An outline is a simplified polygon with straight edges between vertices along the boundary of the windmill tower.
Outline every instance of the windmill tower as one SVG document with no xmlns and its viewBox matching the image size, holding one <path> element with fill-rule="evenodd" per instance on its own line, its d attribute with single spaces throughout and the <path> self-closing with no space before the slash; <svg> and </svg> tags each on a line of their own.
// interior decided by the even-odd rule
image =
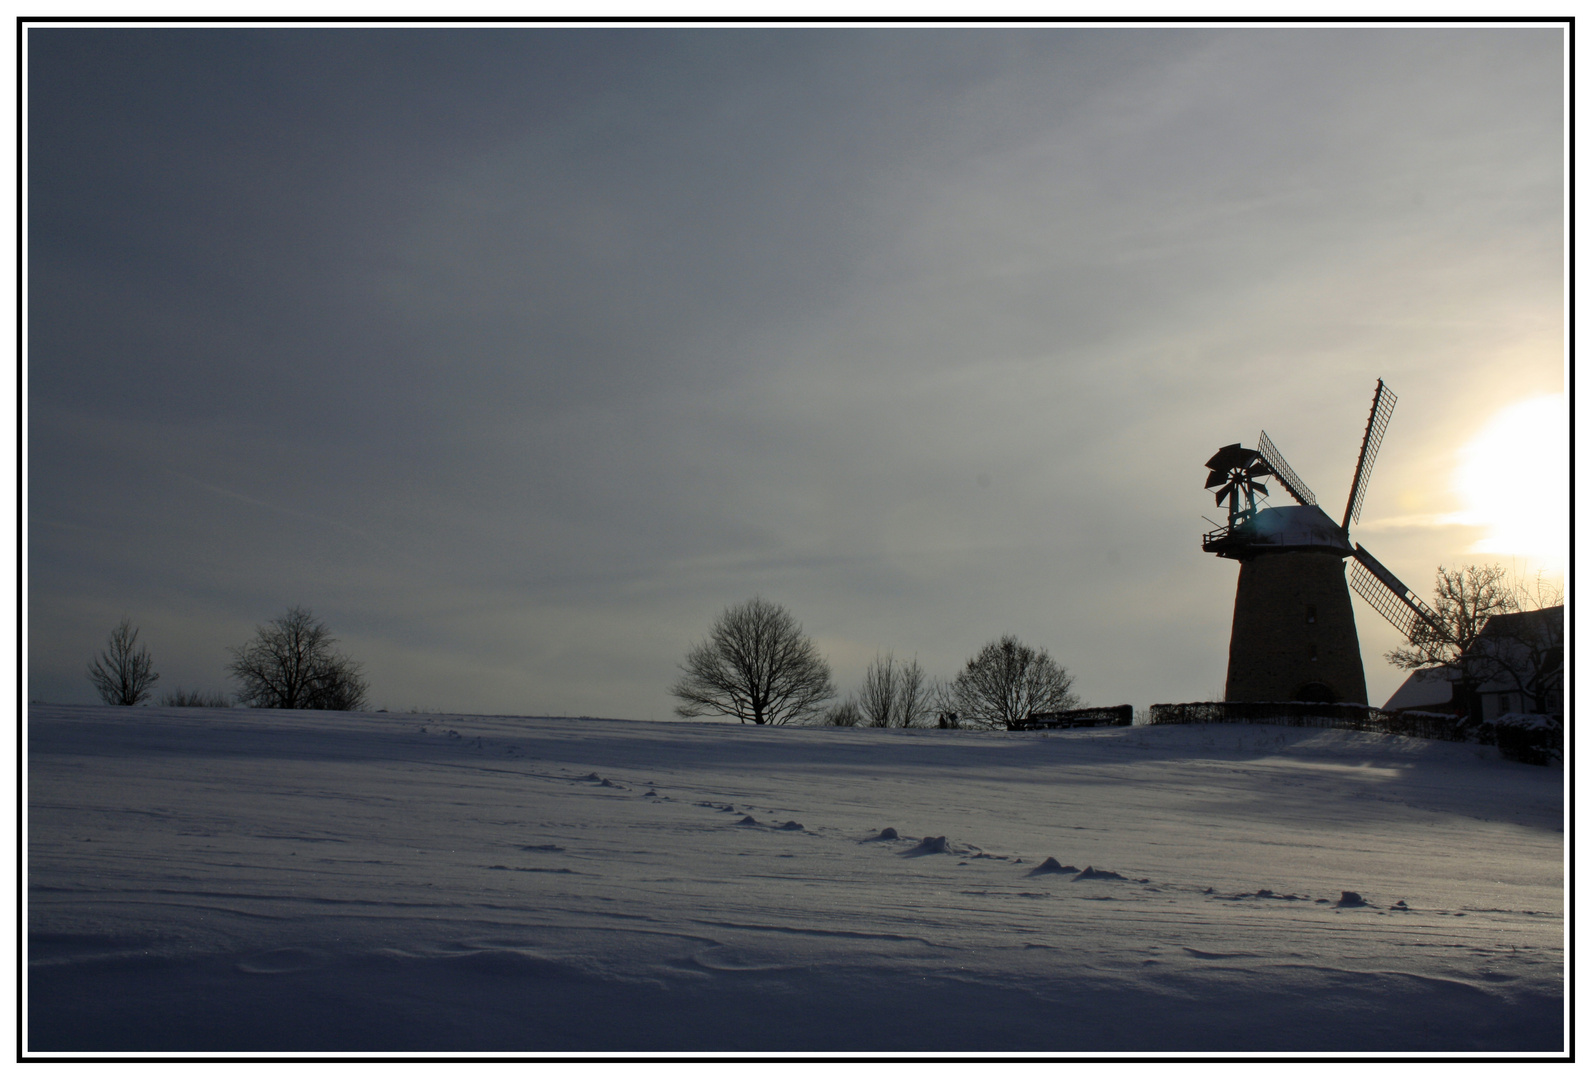
<svg viewBox="0 0 1592 1080">
<path fill-rule="evenodd" d="M 1263 430 L 1256 450 L 1233 444 L 1220 448 L 1208 462 L 1207 489 L 1215 488 L 1216 502 L 1228 508 L 1228 524 L 1204 535 L 1202 550 L 1240 562 L 1226 682 L 1227 701 L 1277 701 L 1366 702 L 1366 684 L 1349 593 L 1350 586 L 1408 637 L 1441 632 L 1435 614 L 1360 545 L 1350 543 L 1348 528 L 1359 518 L 1369 476 L 1397 398 L 1378 380 L 1342 522 L 1333 522 Z M 1298 505 L 1257 508 L 1255 495 L 1269 496 L 1264 477 L 1274 477 Z M 1344 560 L 1354 560 L 1347 575 Z"/>
</svg>

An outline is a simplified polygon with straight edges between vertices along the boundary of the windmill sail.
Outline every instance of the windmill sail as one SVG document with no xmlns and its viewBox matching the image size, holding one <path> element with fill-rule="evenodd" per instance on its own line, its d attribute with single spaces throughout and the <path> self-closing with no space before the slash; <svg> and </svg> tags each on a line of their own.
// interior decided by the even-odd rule
<svg viewBox="0 0 1592 1080">
<path fill-rule="evenodd" d="M 1447 638 L 1438 615 L 1384 566 L 1360 545 L 1355 544 L 1354 561 L 1350 566 L 1349 581 L 1352 588 L 1375 610 L 1382 615 L 1409 640 Z"/>
<path fill-rule="evenodd" d="M 1342 527 L 1346 532 L 1351 522 L 1358 522 L 1369 476 L 1397 398 L 1385 385 L 1382 380 L 1378 379 L 1371 409 L 1342 523 Z"/>
<path fill-rule="evenodd" d="M 1283 457 L 1267 434 L 1263 429 L 1258 446 L 1259 452 L 1272 472 L 1279 480 L 1287 492 L 1301 505 L 1317 505 L 1316 497 L 1300 478 Z"/>
</svg>

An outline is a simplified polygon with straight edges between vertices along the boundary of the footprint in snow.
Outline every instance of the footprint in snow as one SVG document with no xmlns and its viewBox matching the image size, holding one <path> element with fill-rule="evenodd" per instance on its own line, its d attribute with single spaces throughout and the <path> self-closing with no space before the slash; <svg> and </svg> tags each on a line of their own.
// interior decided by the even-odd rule
<svg viewBox="0 0 1592 1080">
<path fill-rule="evenodd" d="M 750 815 L 746 815 L 736 823 L 739 826 L 747 826 L 756 827 L 761 825 L 755 818 Z"/>
<path fill-rule="evenodd" d="M 1026 876 L 1030 877 L 1053 874 L 1079 874 L 1078 868 L 1069 864 L 1064 866 L 1053 857 L 1048 857 L 1041 864 L 1028 872 Z"/>
<path fill-rule="evenodd" d="M 1340 900 L 1333 906 L 1337 908 L 1343 908 L 1364 907 L 1369 906 L 1362 896 L 1356 892 L 1350 891 L 1343 891 Z"/>
<path fill-rule="evenodd" d="M 892 827 L 887 827 L 882 829 L 877 835 L 865 838 L 862 842 L 873 842 L 894 840 L 899 839 L 898 831 Z"/>
<path fill-rule="evenodd" d="M 778 828 L 783 831 L 804 831 L 803 825 L 793 820 L 789 820 Z"/>
<path fill-rule="evenodd" d="M 905 852 L 901 853 L 903 857 L 916 857 L 933 854 L 949 854 L 947 838 L 943 836 L 937 837 L 925 837 L 919 844 Z"/>
</svg>

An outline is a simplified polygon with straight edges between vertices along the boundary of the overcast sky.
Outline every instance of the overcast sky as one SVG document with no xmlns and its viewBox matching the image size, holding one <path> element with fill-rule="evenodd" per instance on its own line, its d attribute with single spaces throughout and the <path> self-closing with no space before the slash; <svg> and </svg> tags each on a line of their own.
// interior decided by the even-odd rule
<svg viewBox="0 0 1592 1080">
<path fill-rule="evenodd" d="M 875 652 L 891 650 L 946 678 L 986 641 L 1007 632 L 1050 650 L 1093 704 L 1202 700 L 1221 695 L 1238 564 L 1200 552 L 1215 507 L 1202 464 L 1218 446 L 1269 433 L 1335 519 L 1340 516 L 1377 377 L 1400 396 L 1354 537 L 1425 596 L 1437 565 L 1492 559 L 1529 570 L 1562 566 L 1564 537 L 1541 534 L 1481 555 L 1498 523 L 1463 496 L 1468 447 L 1508 407 L 1547 409 L 1513 471 L 1548 476 L 1548 504 L 1564 495 L 1564 360 L 1564 39 L 1560 28 L 1210 28 L 32 29 L 28 34 L 28 671 L 34 700 L 95 701 L 83 669 L 123 613 L 139 625 L 167 689 L 227 690 L 227 649 L 294 603 L 321 615 L 370 675 L 373 707 L 666 719 L 677 663 L 725 606 L 759 594 L 789 607 L 852 691 Z M 1382 659 L 1395 632 L 1355 599 L 1368 683 L 1377 704 L 1402 680 Z"/>
</svg>

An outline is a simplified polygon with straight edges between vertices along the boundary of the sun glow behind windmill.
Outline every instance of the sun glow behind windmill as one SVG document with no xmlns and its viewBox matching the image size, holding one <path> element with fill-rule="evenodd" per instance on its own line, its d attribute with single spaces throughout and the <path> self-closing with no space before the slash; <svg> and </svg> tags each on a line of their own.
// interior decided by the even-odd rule
<svg viewBox="0 0 1592 1080">
<path fill-rule="evenodd" d="M 1230 643 L 1226 698 L 1235 701 L 1366 701 L 1365 677 L 1349 594 L 1350 587 L 1409 638 L 1443 633 L 1434 612 L 1363 547 L 1350 541 L 1349 526 L 1359 520 L 1373 466 L 1397 398 L 1378 380 L 1342 520 L 1335 523 L 1319 506 L 1314 494 L 1287 462 L 1264 430 L 1254 451 L 1237 444 L 1224 445 L 1206 464 L 1210 471 L 1205 485 L 1228 510 L 1228 525 L 1203 535 L 1203 550 L 1241 562 Z M 1258 508 L 1254 495 L 1270 496 L 1264 478 L 1273 476 L 1298 505 Z M 1354 560 L 1346 576 L 1343 560 Z"/>
</svg>

